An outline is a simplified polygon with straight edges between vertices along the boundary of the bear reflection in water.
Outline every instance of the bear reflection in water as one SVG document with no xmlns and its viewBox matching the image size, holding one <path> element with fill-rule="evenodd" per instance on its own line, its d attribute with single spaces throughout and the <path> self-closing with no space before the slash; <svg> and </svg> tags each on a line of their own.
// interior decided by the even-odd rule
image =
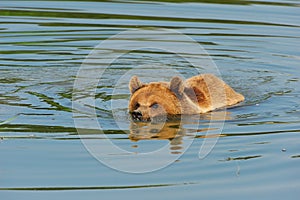
<svg viewBox="0 0 300 200">
<path fill-rule="evenodd" d="M 230 112 L 220 110 L 200 115 L 200 119 L 198 115 L 181 115 L 181 117 L 176 119 L 165 121 L 148 122 L 132 121 L 130 123 L 130 128 L 129 139 L 132 141 L 137 142 L 141 140 L 166 140 L 170 141 L 170 150 L 172 154 L 180 154 L 183 149 L 183 145 L 184 139 L 192 140 L 195 138 L 219 137 L 225 135 L 220 135 L 208 134 L 207 136 L 207 131 L 217 130 L 214 128 L 210 128 L 209 124 L 211 120 L 215 123 L 225 120 L 232 120 Z M 201 127 L 199 124 L 201 120 Z"/>
<path fill-rule="evenodd" d="M 181 150 L 182 149 L 183 137 L 184 136 L 186 135 L 185 131 L 186 130 L 181 127 L 180 122 L 176 123 L 177 122 L 156 123 L 138 122 L 137 122 L 131 122 L 130 126 L 130 130 L 129 139 L 132 141 L 136 142 L 142 140 L 169 140 L 170 142 L 170 150 L 172 154 L 178 154 L 182 153 Z"/>
</svg>

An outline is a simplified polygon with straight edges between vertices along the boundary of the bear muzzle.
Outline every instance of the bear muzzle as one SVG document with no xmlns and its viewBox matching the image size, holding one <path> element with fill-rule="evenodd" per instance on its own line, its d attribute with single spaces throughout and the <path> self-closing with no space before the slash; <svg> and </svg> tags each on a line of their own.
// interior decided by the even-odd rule
<svg viewBox="0 0 300 200">
<path fill-rule="evenodd" d="M 138 121 L 142 121 L 143 115 L 141 112 L 141 111 L 136 110 L 131 112 L 132 119 Z"/>
</svg>

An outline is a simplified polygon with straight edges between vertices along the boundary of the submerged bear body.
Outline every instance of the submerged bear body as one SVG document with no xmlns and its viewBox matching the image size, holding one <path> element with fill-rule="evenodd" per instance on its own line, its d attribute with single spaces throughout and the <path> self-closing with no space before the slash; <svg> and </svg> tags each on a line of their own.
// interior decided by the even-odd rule
<svg viewBox="0 0 300 200">
<path fill-rule="evenodd" d="M 184 81 L 179 77 L 173 77 L 170 82 L 162 82 L 142 83 L 136 75 L 132 77 L 129 84 L 131 95 L 129 103 L 129 110 L 134 120 L 147 121 L 157 117 L 166 117 L 180 115 L 184 114 L 185 115 L 199 114 L 209 112 L 213 110 L 238 103 L 244 100 L 244 96 L 236 92 L 228 85 L 223 81 L 217 77 L 211 74 L 204 74 L 192 77 Z"/>
</svg>

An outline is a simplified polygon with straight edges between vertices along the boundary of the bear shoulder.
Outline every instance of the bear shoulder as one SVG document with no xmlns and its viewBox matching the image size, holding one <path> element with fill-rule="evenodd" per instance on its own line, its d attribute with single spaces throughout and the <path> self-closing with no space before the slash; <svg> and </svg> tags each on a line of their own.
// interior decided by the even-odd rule
<svg viewBox="0 0 300 200">
<path fill-rule="evenodd" d="M 213 110 L 219 108 L 233 105 L 242 101 L 244 101 L 244 96 L 238 93 L 227 84 L 221 79 L 216 76 L 212 74 L 203 74 L 196 76 L 192 77 L 185 82 L 186 86 L 186 88 L 191 89 L 194 91 L 198 99 L 199 106 L 204 107 L 205 107 L 209 110 Z"/>
</svg>

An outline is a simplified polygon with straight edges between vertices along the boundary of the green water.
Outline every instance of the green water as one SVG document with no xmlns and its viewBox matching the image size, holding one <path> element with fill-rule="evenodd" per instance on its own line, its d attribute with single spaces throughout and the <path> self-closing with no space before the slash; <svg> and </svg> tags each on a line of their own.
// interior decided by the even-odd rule
<svg viewBox="0 0 300 200">
<path fill-rule="evenodd" d="M 246 1 L 238 0 L 232 1 L 213 1 L 0 1 L 0 195 L 1 199 L 115 199 L 123 198 L 160 199 L 298 199 L 299 195 L 300 181 L 299 169 L 300 165 L 300 107 L 299 103 L 300 93 L 299 81 L 300 77 L 299 62 L 300 58 L 300 5 L 298 1 Z M 127 114 L 127 104 L 129 96 L 126 81 L 115 91 L 115 85 L 123 75 L 138 66 L 146 70 L 151 66 L 168 66 L 180 71 L 186 78 L 198 73 L 185 59 L 162 50 L 139 50 L 128 52 L 114 62 L 104 75 L 103 80 L 99 82 L 95 91 L 97 120 L 101 124 L 102 132 L 93 127 L 77 129 L 74 120 L 72 101 L 74 85 L 78 71 L 90 52 L 103 41 L 125 30 L 152 30 L 159 28 L 164 28 L 179 32 L 190 37 L 204 48 L 214 61 L 223 79 L 239 92 L 245 95 L 246 101 L 238 106 L 227 109 L 223 128 L 219 125 L 220 121 L 218 117 L 210 122 L 212 116 L 222 115 L 223 110 L 201 116 L 198 128 L 191 119 L 181 125 L 174 123 L 167 123 L 161 135 L 157 136 L 154 128 L 139 135 L 126 134 L 138 130 L 129 120 Z M 87 150 L 83 141 L 103 141 L 101 148 L 105 149 L 108 140 L 120 147 L 136 154 L 153 151 L 166 145 L 169 156 L 178 156 L 173 164 L 152 172 L 137 174 L 126 173 L 109 167 L 98 161 Z M 211 152 L 203 160 L 198 158 L 199 150 L 210 130 L 220 132 L 218 140 Z M 124 154 L 113 155 L 107 154 L 109 159 L 119 159 L 121 163 L 129 158 Z M 143 80 L 159 78 L 157 74 L 141 73 Z M 150 163 L 160 162 L 164 157 L 150 158 Z M 168 80 L 172 74 L 164 74 L 159 71 L 162 79 Z M 118 52 L 123 46 L 111 47 L 111 52 Z M 185 150 L 185 145 L 192 142 L 191 146 Z M 177 47 L 178 43 L 170 43 L 170 46 Z M 113 113 L 111 104 L 116 107 Z M 126 44 L 124 37 L 121 44 Z"/>
</svg>

